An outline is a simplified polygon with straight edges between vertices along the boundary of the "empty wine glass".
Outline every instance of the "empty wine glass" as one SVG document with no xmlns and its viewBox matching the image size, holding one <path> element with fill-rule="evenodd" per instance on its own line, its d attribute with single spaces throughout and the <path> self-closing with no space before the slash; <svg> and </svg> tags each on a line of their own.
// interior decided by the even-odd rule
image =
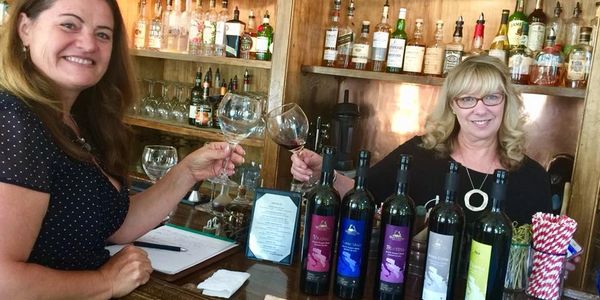
<svg viewBox="0 0 600 300">
<path fill-rule="evenodd" d="M 177 151 L 175 147 L 162 145 L 145 145 L 142 156 L 142 166 L 144 171 L 151 181 L 155 182 L 164 176 L 171 168 L 177 164 L 178 160 Z M 162 221 L 168 221 L 172 212 Z"/>
<path fill-rule="evenodd" d="M 231 149 L 235 148 L 239 142 L 248 137 L 259 123 L 261 119 L 262 105 L 258 98 L 248 94 L 242 93 L 234 93 L 230 92 L 224 96 L 220 103 L 216 113 L 219 120 L 221 130 Z M 230 157 L 226 157 L 220 176 L 209 179 L 213 182 L 223 185 L 238 185 L 229 179 L 226 173 L 226 167 L 229 162 Z"/>
<path fill-rule="evenodd" d="M 295 153 L 300 157 L 308 136 L 309 126 L 308 118 L 300 106 L 295 103 L 288 103 L 273 109 L 266 115 L 266 126 L 268 134 L 274 142 L 294 153 Z M 317 177 L 312 177 L 309 181 L 305 183 L 301 186 L 301 190 L 305 191 L 312 187 L 315 183 L 313 179 Z"/>
<path fill-rule="evenodd" d="M 141 104 L 141 114 L 148 117 L 153 118 L 156 116 L 156 112 L 157 106 L 158 105 L 157 100 L 154 94 L 154 90 L 156 81 L 148 79 L 147 79 L 143 81 L 147 82 L 148 91 L 147 95 L 142 99 Z"/>
</svg>

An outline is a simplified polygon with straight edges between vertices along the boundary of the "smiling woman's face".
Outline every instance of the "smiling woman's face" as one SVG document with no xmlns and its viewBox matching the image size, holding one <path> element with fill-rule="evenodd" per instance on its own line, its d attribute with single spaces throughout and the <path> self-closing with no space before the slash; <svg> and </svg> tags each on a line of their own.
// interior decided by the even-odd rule
<svg viewBox="0 0 600 300">
<path fill-rule="evenodd" d="M 29 48 L 30 56 L 33 63 L 42 73 L 55 82 L 63 93 L 73 93 L 77 95 L 83 90 L 96 84 L 106 72 L 111 56 L 113 41 L 114 18 L 111 9 L 105 0 L 56 0 L 52 6 L 38 15 L 34 20 L 24 14 L 20 15 L 19 34 L 24 45 Z"/>
<path fill-rule="evenodd" d="M 505 102 L 494 106 L 488 106 L 483 103 L 483 101 L 478 101 L 474 107 L 466 109 L 458 107 L 455 101 L 452 101 L 452 108 L 456 115 L 457 120 L 460 125 L 460 134 L 472 141 L 477 141 L 497 139 L 497 135 L 503 119 Z M 456 98 L 470 96 L 478 98 L 482 98 L 488 94 L 501 93 L 499 88 L 497 91 L 483 94 L 473 93 L 467 93 L 458 95 Z"/>
</svg>

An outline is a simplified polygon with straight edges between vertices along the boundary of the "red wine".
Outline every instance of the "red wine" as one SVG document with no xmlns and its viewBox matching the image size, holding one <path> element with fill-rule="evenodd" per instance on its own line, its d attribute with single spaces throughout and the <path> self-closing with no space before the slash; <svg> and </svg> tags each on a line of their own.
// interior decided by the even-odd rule
<svg viewBox="0 0 600 300">
<path fill-rule="evenodd" d="M 415 207 L 414 202 L 411 197 L 407 195 L 408 176 L 411 160 L 411 156 L 402 154 L 400 158 L 400 164 L 397 177 L 397 187 L 396 194 L 389 197 L 385 200 L 382 206 L 381 229 L 379 245 L 377 270 L 375 274 L 374 295 L 374 299 L 404 299 L 404 286 L 406 275 L 406 266 L 409 255 L 409 248 L 412 236 L 411 233 L 415 215 Z"/>
<path fill-rule="evenodd" d="M 339 219 L 340 199 L 339 193 L 333 187 L 333 167 L 335 163 L 335 148 L 326 146 L 323 150 L 323 164 L 321 172 L 320 184 L 310 191 L 306 208 L 303 240 L 301 265 L 300 286 L 301 291 L 310 295 L 322 295 L 327 294 L 329 290 L 335 243 L 335 236 Z"/>
<path fill-rule="evenodd" d="M 301 147 L 305 144 L 305 142 L 301 140 L 293 140 L 286 143 L 280 143 L 281 146 L 291 151 L 297 149 Z"/>
<path fill-rule="evenodd" d="M 474 227 L 467 280 L 467 286 L 465 299 L 502 299 L 512 236 L 512 222 L 502 210 L 502 204 L 506 197 L 506 193 L 508 172 L 505 170 L 497 169 L 494 173 L 495 182 L 492 187 L 491 197 L 492 201 L 492 209 L 474 223 Z"/>
<path fill-rule="evenodd" d="M 366 276 L 369 249 L 375 208 L 374 199 L 372 195 L 365 187 L 366 176 L 370 160 L 370 153 L 365 150 L 361 150 L 359 154 L 356 179 L 354 188 L 345 195 L 342 202 L 340 218 L 339 239 L 338 246 L 335 285 L 334 290 L 337 297 L 344 299 L 358 299 L 362 298 Z"/>
<path fill-rule="evenodd" d="M 462 209 L 454 201 L 459 182 L 458 171 L 460 164 L 454 161 L 450 161 L 449 166 L 449 171 L 446 177 L 444 200 L 435 206 L 431 211 L 428 222 L 428 242 L 422 299 L 426 300 L 433 299 L 453 299 L 454 291 L 454 283 L 460 258 L 460 251 L 465 224 L 465 218 Z"/>
</svg>

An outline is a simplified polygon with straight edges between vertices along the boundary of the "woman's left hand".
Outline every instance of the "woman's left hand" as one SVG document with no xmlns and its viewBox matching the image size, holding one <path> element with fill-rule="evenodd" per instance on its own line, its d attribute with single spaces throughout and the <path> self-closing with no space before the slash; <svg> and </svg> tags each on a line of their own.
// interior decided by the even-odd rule
<svg viewBox="0 0 600 300">
<path fill-rule="evenodd" d="M 188 165 L 192 174 L 197 181 L 201 181 L 213 177 L 219 176 L 223 167 L 224 162 L 227 157 L 231 157 L 225 167 L 227 175 L 233 175 L 235 171 L 235 165 L 238 165 L 244 162 L 244 155 L 246 154 L 243 148 L 238 145 L 231 152 L 231 146 L 225 142 L 215 142 L 207 144 L 201 148 L 189 154 L 185 159 L 188 160 Z"/>
</svg>

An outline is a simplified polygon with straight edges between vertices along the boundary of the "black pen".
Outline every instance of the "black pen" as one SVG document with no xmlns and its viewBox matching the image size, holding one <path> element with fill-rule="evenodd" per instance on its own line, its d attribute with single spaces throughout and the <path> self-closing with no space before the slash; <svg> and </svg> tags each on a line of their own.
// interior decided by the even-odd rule
<svg viewBox="0 0 600 300">
<path fill-rule="evenodd" d="M 133 244 L 134 246 L 150 248 L 157 249 L 165 250 L 182 252 L 186 252 L 187 250 L 186 248 L 175 246 L 159 244 L 152 243 L 139 241 L 134 241 Z"/>
</svg>

